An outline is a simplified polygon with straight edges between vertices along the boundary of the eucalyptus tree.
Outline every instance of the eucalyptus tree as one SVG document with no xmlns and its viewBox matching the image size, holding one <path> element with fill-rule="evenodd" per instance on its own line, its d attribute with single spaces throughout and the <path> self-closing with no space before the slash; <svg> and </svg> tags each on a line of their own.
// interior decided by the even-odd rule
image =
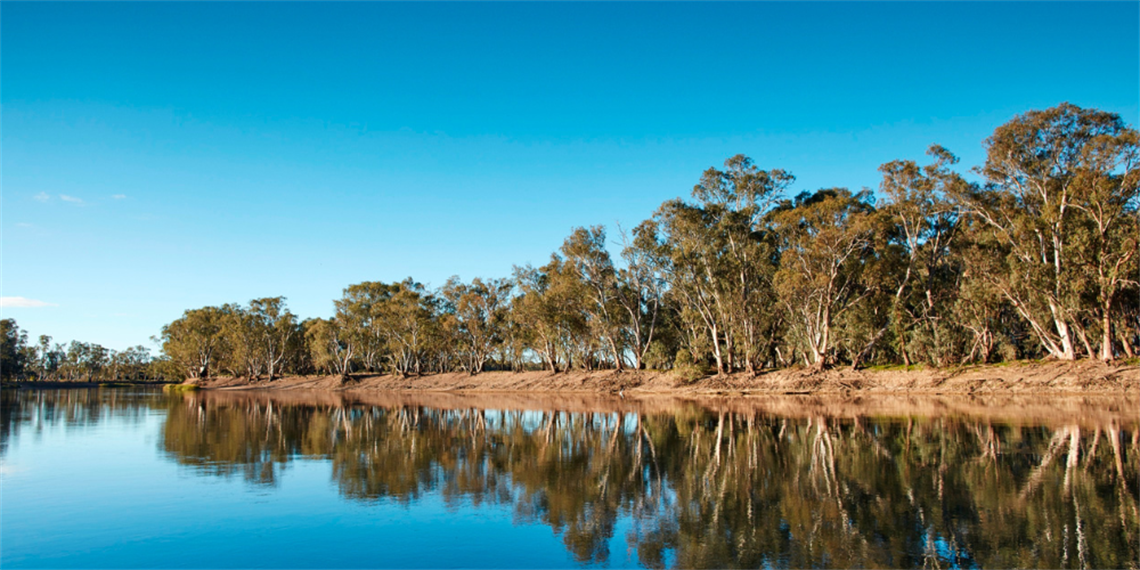
<svg viewBox="0 0 1140 570">
<path fill-rule="evenodd" d="M 660 259 L 669 283 L 669 292 L 677 301 L 684 330 L 691 332 L 685 342 L 693 356 L 702 358 L 710 351 L 719 374 L 727 371 L 722 339 L 728 328 L 724 295 L 718 285 L 722 276 L 716 263 L 719 253 L 708 238 L 710 224 L 704 211 L 679 200 L 672 200 L 663 204 L 654 215 L 660 247 L 664 254 Z M 708 351 L 702 350 L 707 345 Z"/>
<path fill-rule="evenodd" d="M 714 241 L 720 246 L 719 262 L 726 309 L 725 319 L 731 329 L 725 337 L 730 371 L 738 362 L 736 346 L 749 373 L 755 374 L 766 358 L 766 353 L 781 324 L 772 285 L 776 265 L 773 244 L 762 226 L 764 217 L 772 208 L 778 198 L 794 181 L 794 175 L 779 169 L 762 171 L 745 155 L 737 155 L 725 160 L 724 170 L 707 169 L 693 191 L 693 197 L 699 200 L 702 208 L 712 216 Z"/>
<path fill-rule="evenodd" d="M 486 364 L 503 343 L 503 334 L 512 285 L 508 279 L 493 279 L 483 280 L 476 278 L 469 284 L 464 283 L 455 275 L 441 289 L 440 294 L 446 302 L 450 313 L 455 318 L 455 330 L 461 349 L 462 366 L 469 374 L 477 374 L 483 371 Z"/>
<path fill-rule="evenodd" d="M 550 290 L 550 276 L 541 269 L 528 265 L 514 268 L 514 278 L 519 294 L 512 303 L 512 316 L 514 321 L 527 330 L 530 349 L 539 356 L 543 363 L 552 372 L 559 373 L 559 344 L 562 339 L 562 330 L 560 324 L 561 312 L 554 294 Z"/>
<path fill-rule="evenodd" d="M 963 269 L 954 286 L 954 296 L 950 302 L 950 311 L 956 325 L 967 331 L 968 347 L 963 346 L 960 362 L 990 362 L 999 354 L 1015 360 L 1018 356 L 1017 346 L 1008 340 L 1010 320 L 1020 319 L 1013 307 L 989 279 L 973 276 L 990 271 L 1000 271 L 1000 260 L 977 244 L 962 239 L 961 248 L 956 248 L 955 257 L 959 259 Z M 963 233 L 968 236 L 974 233 L 970 226 L 979 223 L 967 216 L 962 222 L 964 229 Z"/>
<path fill-rule="evenodd" d="M 837 319 L 854 307 L 871 292 L 862 283 L 863 264 L 873 253 L 874 226 L 869 191 L 852 194 L 847 188 L 822 189 L 813 194 L 802 193 L 793 200 L 785 200 L 771 214 L 769 218 L 779 244 L 781 264 L 774 277 L 776 290 L 789 315 L 790 324 L 805 345 L 812 365 L 819 369 L 829 364 L 836 335 L 834 325 Z"/>
<path fill-rule="evenodd" d="M 541 268 L 535 268 L 531 266 L 515 267 L 514 278 L 519 294 L 512 304 L 512 313 L 517 322 L 528 329 L 531 342 L 530 347 L 553 373 L 559 372 L 564 361 L 567 370 L 573 366 L 576 358 L 583 367 L 589 367 L 593 346 L 597 341 L 588 335 L 588 321 L 584 288 L 577 274 L 557 255 L 552 255 L 549 263 Z"/>
<path fill-rule="evenodd" d="M 525 322 L 524 316 L 516 309 L 521 307 L 518 281 L 510 277 L 507 281 L 509 285 L 509 295 L 505 303 L 504 317 L 501 326 L 502 341 L 498 346 L 496 356 L 499 362 L 505 365 L 511 370 L 516 372 L 525 370 L 528 353 L 534 344 L 536 336 L 533 331 Z"/>
<path fill-rule="evenodd" d="M 1076 359 L 1080 342 L 1090 354 L 1094 353 L 1087 335 L 1090 321 L 1081 314 L 1091 304 L 1082 298 L 1089 289 L 1097 292 L 1093 304 L 1103 330 L 1099 354 L 1103 358 L 1112 358 L 1112 308 L 1123 288 L 1136 282 L 1130 266 L 1136 255 L 1135 214 L 1137 207 L 1137 135 L 1118 115 L 1066 104 L 1042 111 L 1030 111 L 997 128 L 987 142 L 987 159 L 980 172 L 988 182 L 985 187 L 957 193 L 957 197 L 969 212 L 984 222 L 975 238 L 987 244 L 994 255 L 1002 256 L 1002 270 L 982 275 L 994 285 L 1028 323 L 1049 355 L 1060 360 Z"/>
<path fill-rule="evenodd" d="M 426 370 L 442 373 L 449 372 L 460 369 L 466 370 L 465 356 L 468 356 L 463 347 L 461 325 L 449 302 L 437 294 L 433 299 L 436 306 L 433 311 L 432 325 L 432 333 L 425 349 L 425 357 L 424 366 Z"/>
<path fill-rule="evenodd" d="M 44 381 L 51 378 L 55 375 L 65 358 L 65 353 L 61 345 L 52 343 L 52 337 L 48 335 L 40 335 L 38 339 L 38 343 L 35 347 L 35 362 L 37 375 L 39 380 Z"/>
<path fill-rule="evenodd" d="M 335 302 L 336 317 L 345 333 L 339 337 L 361 359 L 369 370 L 379 370 L 382 360 L 387 360 L 393 370 L 402 375 L 422 372 L 425 364 L 425 352 L 433 343 L 432 334 L 438 334 L 433 308 L 435 301 L 423 285 L 409 278 L 397 283 L 366 282 L 350 286 L 344 290 L 344 296 Z"/>
<path fill-rule="evenodd" d="M 952 170 L 958 159 L 941 147 L 931 146 L 929 165 L 899 159 L 880 166 L 882 206 L 876 210 L 869 191 L 826 190 L 778 201 L 795 179 L 783 170 L 761 170 L 747 157 L 739 154 L 704 172 L 688 200 L 669 200 L 622 241 L 621 263 L 610 257 L 603 227 L 576 228 L 545 266 L 517 268 L 511 280 L 450 281 L 436 293 L 409 279 L 398 283 L 365 282 L 346 287 L 332 320 L 312 324 L 320 345 L 299 351 L 295 321 L 278 298 L 190 311 L 163 331 L 164 352 L 192 376 L 207 376 L 221 368 L 253 377 L 285 367 L 319 366 L 346 374 L 355 366 L 404 374 L 461 369 L 476 374 L 494 360 L 520 371 L 535 354 L 549 370 L 603 366 L 667 367 L 674 361 L 695 375 L 713 363 L 720 374 L 794 363 L 802 353 L 806 363 L 819 367 L 838 361 L 924 361 L 939 365 L 963 361 L 1049 356 L 1068 360 L 1084 354 L 1105 359 L 1134 354 L 1140 338 L 1140 183 L 1138 134 L 1116 115 L 1065 104 L 1049 110 L 1028 112 L 999 127 L 986 142 L 985 185 L 969 183 Z"/>
<path fill-rule="evenodd" d="M 1120 301 L 1117 306 L 1118 324 L 1115 328 L 1115 332 L 1126 357 L 1134 359 L 1137 355 L 1135 347 L 1140 341 L 1140 291 L 1137 291 L 1137 287 L 1133 286 L 1131 290 L 1133 294 L 1125 294 L 1120 296 Z"/>
<path fill-rule="evenodd" d="M 1079 212 L 1079 225 L 1085 235 L 1074 243 L 1075 257 L 1087 275 L 1096 296 L 1090 299 L 1092 318 L 1089 328 L 1099 326 L 1101 339 L 1097 356 L 1106 361 L 1114 358 L 1114 327 L 1119 321 L 1117 307 L 1124 298 L 1136 298 L 1140 293 L 1140 264 L 1138 259 L 1140 234 L 1140 136 L 1135 129 L 1126 128 L 1118 115 L 1097 117 L 1104 125 L 1104 132 L 1084 143 L 1081 152 L 1086 166 L 1076 172 L 1074 187 L 1078 189 L 1078 197 L 1071 206 Z M 1128 345 L 1127 336 L 1123 344 Z"/>
<path fill-rule="evenodd" d="M 956 294 L 955 288 L 960 267 L 954 263 L 951 247 L 959 228 L 960 208 L 946 200 L 948 196 L 960 193 L 967 183 L 949 168 L 959 160 L 943 147 L 933 145 L 926 153 L 934 159 L 933 163 L 922 167 L 910 160 L 895 160 L 879 167 L 883 177 L 879 190 L 883 200 L 879 211 L 887 225 L 880 233 L 885 242 L 883 251 L 897 254 L 900 259 L 897 269 L 888 274 L 890 285 L 890 327 L 894 330 L 898 353 L 905 365 L 911 364 L 911 351 L 923 351 L 930 362 L 942 365 L 951 351 L 952 321 L 948 304 Z M 884 326 L 876 333 L 872 343 L 884 334 L 888 327 Z"/>
<path fill-rule="evenodd" d="M 183 316 L 163 327 L 160 338 L 162 342 L 163 352 L 168 356 L 192 378 L 207 378 L 214 370 L 215 365 L 227 359 L 230 348 L 230 339 L 223 333 L 228 322 L 231 318 L 232 306 L 206 307 L 184 311 Z"/>
<path fill-rule="evenodd" d="M 340 320 L 334 317 L 330 319 L 315 318 L 306 320 L 302 324 L 304 335 L 313 365 L 319 370 L 331 372 L 345 378 L 352 372 L 353 359 L 355 355 L 354 346 L 350 341 L 352 334 L 351 330 Z"/>
<path fill-rule="evenodd" d="M 291 313 L 285 305 L 285 297 L 274 297 L 250 300 L 247 323 L 252 329 L 259 348 L 256 352 L 260 355 L 269 380 L 272 381 L 282 369 L 295 355 L 300 349 L 297 342 L 302 334 L 295 315 Z"/>
<path fill-rule="evenodd" d="M 656 236 L 656 224 L 650 219 L 634 227 L 632 240 L 624 235 L 621 256 L 626 266 L 617 272 L 616 302 L 625 312 L 628 338 L 636 369 L 645 369 L 645 360 L 664 320 L 664 298 L 667 285 L 661 258 L 661 248 Z"/>
<path fill-rule="evenodd" d="M 27 332 L 19 328 L 15 319 L 1 319 L 0 324 L 0 377 L 12 379 L 19 378 L 24 375 L 27 362 Z"/>
<path fill-rule="evenodd" d="M 384 305 L 394 292 L 389 285 L 381 282 L 364 282 L 350 285 L 344 289 L 342 297 L 334 302 L 336 317 L 345 331 L 341 341 L 349 344 L 356 357 L 360 359 L 365 369 L 374 372 L 380 370 L 386 357 L 387 327 L 384 317 Z"/>
<path fill-rule="evenodd" d="M 232 375 L 245 377 L 252 380 L 260 377 L 265 365 L 265 347 L 261 342 L 263 336 L 259 326 L 259 322 L 252 312 L 239 304 L 228 304 L 224 306 L 227 317 L 221 333 L 227 338 L 230 349 L 228 358 L 222 362 Z"/>
<path fill-rule="evenodd" d="M 120 351 L 110 351 L 107 367 L 110 371 L 109 379 L 113 381 L 126 380 L 139 380 L 147 378 L 148 368 L 151 358 L 147 348 L 140 345 Z"/>
<path fill-rule="evenodd" d="M 681 303 L 685 313 L 697 318 L 705 334 L 719 373 L 731 372 L 735 366 L 738 344 L 748 370 L 754 373 L 764 341 L 771 337 L 775 328 L 771 279 L 774 273 L 773 252 L 760 225 L 778 197 L 795 179 L 783 170 L 760 171 L 747 156 L 737 155 L 726 160 L 724 170 L 708 168 L 691 194 L 699 203 L 692 205 L 678 199 L 664 203 L 654 217 L 672 292 Z"/>
<path fill-rule="evenodd" d="M 71 341 L 67 347 L 63 364 L 64 373 L 69 381 L 81 380 L 90 381 L 97 380 L 110 363 L 110 351 L 101 345 L 79 341 Z"/>
<path fill-rule="evenodd" d="M 598 335 L 609 347 L 616 370 L 624 369 L 625 334 L 629 313 L 623 311 L 618 273 L 606 248 L 606 233 L 602 225 L 589 228 L 576 228 L 560 248 L 566 260 L 566 267 L 575 273 L 590 301 L 584 306 L 592 327 Z"/>
<path fill-rule="evenodd" d="M 384 325 L 383 329 L 386 336 L 386 351 L 395 371 L 402 375 L 419 374 L 423 371 L 423 351 L 430 344 L 432 335 L 436 333 L 432 310 L 433 298 L 423 285 L 409 278 L 389 286 L 390 295 L 381 306 L 380 316 Z"/>
</svg>

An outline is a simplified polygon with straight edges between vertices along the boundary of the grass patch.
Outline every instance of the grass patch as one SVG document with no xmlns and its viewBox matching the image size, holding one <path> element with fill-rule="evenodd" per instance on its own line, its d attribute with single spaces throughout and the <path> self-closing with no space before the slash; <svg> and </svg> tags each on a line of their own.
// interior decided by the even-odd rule
<svg viewBox="0 0 1140 570">
<path fill-rule="evenodd" d="M 881 364 L 879 365 L 872 365 L 865 368 L 867 370 L 876 372 L 885 371 L 912 371 L 924 369 L 924 364 L 913 364 L 909 365 L 899 364 Z"/>
<path fill-rule="evenodd" d="M 687 365 L 685 366 L 674 367 L 671 373 L 677 380 L 679 385 L 685 385 L 693 383 L 707 376 L 708 375 L 703 367 L 695 365 Z"/>
<path fill-rule="evenodd" d="M 195 384 L 168 384 L 163 386 L 163 391 L 166 392 L 176 394 L 200 390 L 199 386 Z"/>
</svg>

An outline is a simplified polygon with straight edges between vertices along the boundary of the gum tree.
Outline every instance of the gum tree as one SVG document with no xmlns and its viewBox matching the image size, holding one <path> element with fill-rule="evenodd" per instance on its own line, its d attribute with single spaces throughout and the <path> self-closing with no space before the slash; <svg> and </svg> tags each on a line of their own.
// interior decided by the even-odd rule
<svg viewBox="0 0 1140 570">
<path fill-rule="evenodd" d="M 863 262 L 871 255 L 874 234 L 871 220 L 873 208 L 868 202 L 869 192 L 852 193 L 843 187 L 817 191 L 813 194 L 804 193 L 791 200 L 783 202 L 771 215 L 771 222 L 780 245 L 781 265 L 775 276 L 776 290 L 788 313 L 791 326 L 798 331 L 805 344 L 813 367 L 822 368 L 828 365 L 836 335 L 834 324 L 839 317 L 857 305 L 869 292 L 861 285 Z"/>
<path fill-rule="evenodd" d="M 986 275 L 1025 319 L 1050 356 L 1063 360 L 1075 360 L 1079 341 L 1092 353 L 1086 332 L 1088 321 L 1082 317 L 1083 293 L 1091 287 L 1097 291 L 1096 303 L 1103 329 L 1100 357 L 1112 358 L 1111 318 L 1114 299 L 1123 286 L 1132 282 L 1129 264 L 1136 254 L 1135 233 L 1127 231 L 1134 223 L 1137 201 L 1137 132 L 1126 126 L 1118 115 L 1065 103 L 1049 110 L 1028 112 L 999 127 L 987 141 L 987 162 L 979 171 L 988 182 L 984 188 L 958 193 L 959 199 L 970 213 L 984 222 L 984 231 L 977 239 L 991 243 L 1004 257 L 1004 270 Z"/>
</svg>

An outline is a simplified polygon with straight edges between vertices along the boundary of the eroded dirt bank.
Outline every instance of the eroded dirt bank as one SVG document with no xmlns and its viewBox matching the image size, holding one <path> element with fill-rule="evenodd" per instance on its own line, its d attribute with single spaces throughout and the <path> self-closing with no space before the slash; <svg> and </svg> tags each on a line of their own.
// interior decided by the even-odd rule
<svg viewBox="0 0 1140 570">
<path fill-rule="evenodd" d="M 754 377 L 744 374 L 706 377 L 692 382 L 681 381 L 673 373 L 648 371 L 540 372 L 487 372 L 474 376 L 463 373 L 434 374 L 415 377 L 384 375 L 355 375 L 347 382 L 336 376 L 286 377 L 269 382 L 264 380 L 251 382 L 243 378 L 217 378 L 200 382 L 201 387 L 209 389 L 322 390 L 358 392 L 410 391 L 518 392 L 523 393 L 548 392 L 620 393 L 627 395 L 849 394 L 963 394 L 982 395 L 1085 394 L 1120 394 L 1132 396 L 1140 394 L 1140 366 L 1120 364 L 1109 365 L 1098 361 L 1082 361 L 1070 363 L 1050 362 L 1013 363 L 993 366 L 975 366 L 941 369 L 883 370 L 838 368 L 829 370 L 787 369 L 767 372 Z"/>
</svg>

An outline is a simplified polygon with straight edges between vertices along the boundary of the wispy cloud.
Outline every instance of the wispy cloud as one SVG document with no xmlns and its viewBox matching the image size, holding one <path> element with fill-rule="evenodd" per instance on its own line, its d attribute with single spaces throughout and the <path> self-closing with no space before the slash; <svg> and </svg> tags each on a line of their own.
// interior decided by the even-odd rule
<svg viewBox="0 0 1140 570">
<path fill-rule="evenodd" d="M 60 199 L 66 202 L 77 204 L 83 204 L 84 202 L 82 199 L 77 197 L 61 194 Z"/>
<path fill-rule="evenodd" d="M 115 194 L 110 197 L 116 200 L 121 200 L 126 198 L 127 196 L 124 194 Z"/>
<path fill-rule="evenodd" d="M 46 193 L 41 191 L 37 194 L 33 196 L 33 199 L 40 202 L 46 202 L 50 201 L 51 197 Z"/>
<path fill-rule="evenodd" d="M 48 303 L 43 301 L 16 296 L 9 297 L 0 297 L 0 307 L 11 308 L 15 307 L 24 308 L 51 307 L 59 305 L 52 303 Z"/>
</svg>

